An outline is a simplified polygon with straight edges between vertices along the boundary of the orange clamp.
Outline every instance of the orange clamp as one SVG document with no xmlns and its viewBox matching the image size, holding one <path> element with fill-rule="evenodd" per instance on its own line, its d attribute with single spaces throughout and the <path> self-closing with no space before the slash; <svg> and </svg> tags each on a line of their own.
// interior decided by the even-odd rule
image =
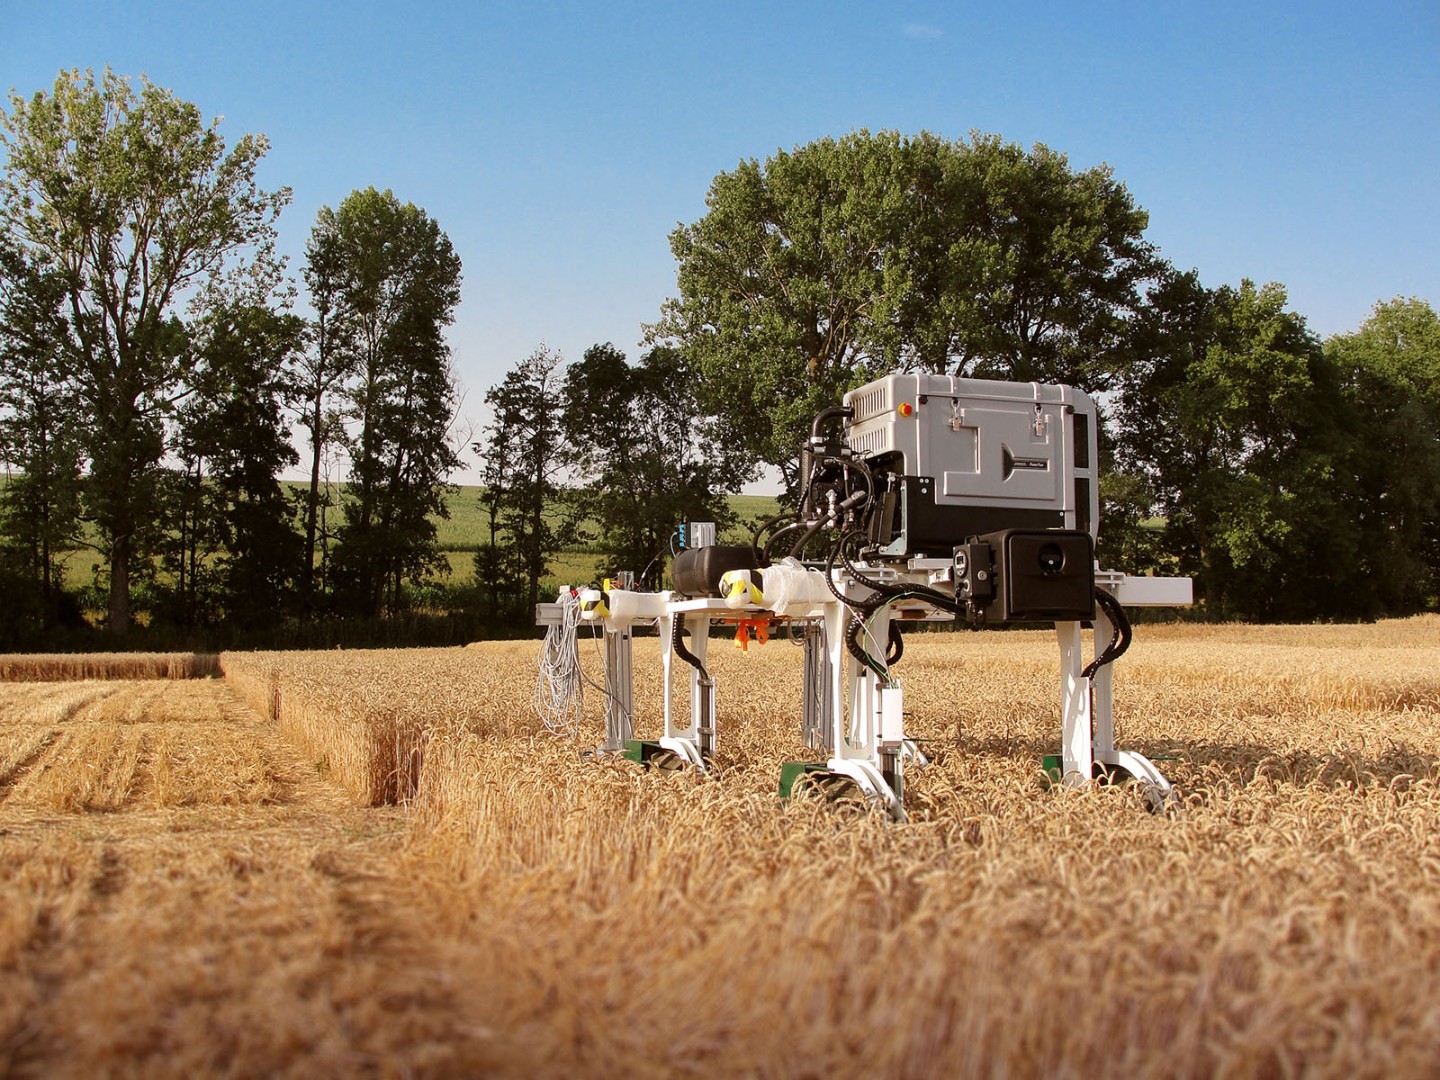
<svg viewBox="0 0 1440 1080">
<path fill-rule="evenodd" d="M 769 620 L 747 620 L 741 619 L 738 625 L 735 640 L 737 649 L 748 652 L 749 643 L 752 639 L 760 645 L 768 644 L 769 636 Z"/>
</svg>

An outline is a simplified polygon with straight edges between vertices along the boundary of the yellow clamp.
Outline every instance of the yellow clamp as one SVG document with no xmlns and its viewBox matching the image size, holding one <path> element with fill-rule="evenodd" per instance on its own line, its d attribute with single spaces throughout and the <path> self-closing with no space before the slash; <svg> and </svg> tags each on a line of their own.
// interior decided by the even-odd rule
<svg viewBox="0 0 1440 1080">
<path fill-rule="evenodd" d="M 731 570 L 722 575 L 720 585 L 727 607 L 738 608 L 749 604 L 764 608 L 764 598 L 760 583 L 757 579 L 760 575 L 759 571 L 741 570 Z"/>
<path fill-rule="evenodd" d="M 589 620 L 609 618 L 610 613 L 606 601 L 609 593 L 601 590 L 587 589 L 581 592 L 581 612 L 582 618 Z"/>
</svg>

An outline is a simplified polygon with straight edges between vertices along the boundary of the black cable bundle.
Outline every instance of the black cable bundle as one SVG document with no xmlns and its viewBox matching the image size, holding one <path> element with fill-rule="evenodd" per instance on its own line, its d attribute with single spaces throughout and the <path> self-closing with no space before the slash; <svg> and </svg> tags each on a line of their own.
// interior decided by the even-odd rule
<svg viewBox="0 0 1440 1080">
<path fill-rule="evenodd" d="M 1114 634 L 1109 644 L 1082 672 L 1082 677 L 1090 678 L 1102 667 L 1115 661 L 1127 650 L 1132 640 L 1132 630 L 1131 625 L 1122 607 L 1112 594 L 1107 590 L 1097 587 L 1095 591 L 1097 604 L 1102 608 L 1114 627 Z"/>
<path fill-rule="evenodd" d="M 673 620 L 672 640 L 671 644 L 676 655 L 696 669 L 699 673 L 703 682 L 707 683 L 711 681 L 707 670 L 701 661 L 688 648 L 683 642 L 682 637 L 685 626 L 685 618 L 683 614 L 677 614 Z"/>
</svg>

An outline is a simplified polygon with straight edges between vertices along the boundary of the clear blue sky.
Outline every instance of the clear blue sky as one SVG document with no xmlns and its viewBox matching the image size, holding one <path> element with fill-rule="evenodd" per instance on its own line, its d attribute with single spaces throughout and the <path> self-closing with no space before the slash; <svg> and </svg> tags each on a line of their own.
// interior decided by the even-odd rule
<svg viewBox="0 0 1440 1080">
<path fill-rule="evenodd" d="M 1293 305 L 1321 335 L 1357 328 L 1377 300 L 1412 294 L 1440 304 L 1440 5 L 1437 0 L 1349 3 L 935 3 L 371 3 L 0 0 L 0 87 L 33 94 L 70 66 L 142 74 L 224 120 L 226 138 L 261 131 L 273 141 L 262 175 L 267 186 L 290 185 L 295 199 L 281 219 L 282 247 L 296 270 L 317 209 L 369 184 L 422 206 L 450 236 L 464 264 L 464 295 L 451 338 L 468 414 L 479 419 L 484 391 L 543 340 L 575 360 L 590 343 L 610 341 L 631 353 L 675 281 L 667 233 L 701 216 L 710 179 L 742 160 L 863 127 L 964 137 L 973 129 L 1064 151 L 1077 169 L 1105 161 L 1150 215 L 1149 238 L 1180 268 L 1197 267 L 1206 284 L 1280 280 Z"/>
</svg>

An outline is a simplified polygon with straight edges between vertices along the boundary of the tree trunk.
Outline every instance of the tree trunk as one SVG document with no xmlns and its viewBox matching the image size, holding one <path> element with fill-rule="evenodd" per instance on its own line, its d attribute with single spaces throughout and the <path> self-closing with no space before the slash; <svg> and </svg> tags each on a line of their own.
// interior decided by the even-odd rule
<svg viewBox="0 0 1440 1080">
<path fill-rule="evenodd" d="M 51 526 L 47 515 L 43 523 L 39 554 L 42 597 L 41 628 L 48 630 L 52 623 L 53 604 L 52 599 L 52 562 L 49 531 Z"/>
<path fill-rule="evenodd" d="M 301 576 L 301 611 L 307 617 L 313 613 L 314 607 L 313 601 L 319 500 L 319 487 L 323 440 L 321 433 L 323 417 L 321 398 L 317 395 L 312 416 L 312 459 L 306 511 L 306 540 L 303 572 Z"/>
<path fill-rule="evenodd" d="M 131 536 L 128 532 L 114 537 L 110 557 L 110 583 L 108 629 L 111 637 L 122 638 L 127 637 L 130 627 L 130 570 L 129 561 Z"/>
</svg>

